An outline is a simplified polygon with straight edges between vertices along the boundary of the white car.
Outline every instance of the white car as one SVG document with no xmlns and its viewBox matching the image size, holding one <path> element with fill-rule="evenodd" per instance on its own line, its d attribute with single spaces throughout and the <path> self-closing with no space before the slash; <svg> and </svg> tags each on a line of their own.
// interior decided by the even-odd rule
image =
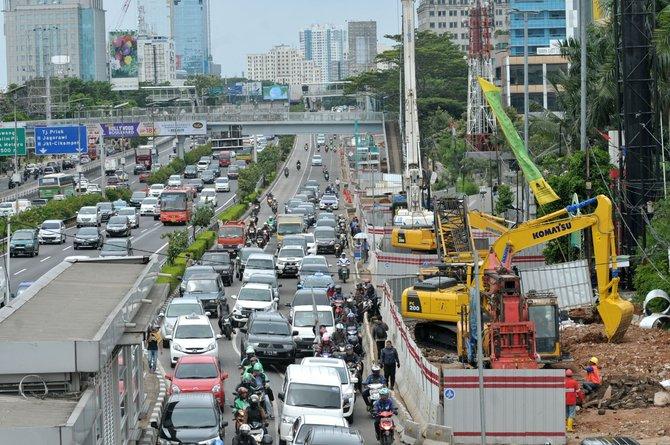
<svg viewBox="0 0 670 445">
<path fill-rule="evenodd" d="M 154 184 L 150 186 L 149 191 L 149 196 L 153 197 L 158 198 L 160 197 L 165 188 L 166 187 L 162 184 Z"/>
<path fill-rule="evenodd" d="M 164 312 L 159 313 L 159 318 L 161 318 L 160 332 L 164 348 L 168 348 L 173 332 L 176 321 L 181 316 L 189 315 L 193 314 L 198 315 L 208 315 L 210 314 L 205 312 L 200 302 L 195 298 L 174 298 L 169 304 Z"/>
<path fill-rule="evenodd" d="M 178 317 L 173 330 L 173 334 L 170 343 L 170 352 L 171 366 L 174 367 L 180 357 L 191 355 L 200 355 L 211 356 L 217 358 L 219 354 L 217 340 L 223 337 L 219 334 L 215 334 L 210 323 L 209 318 L 205 315 L 188 315 Z"/>
<path fill-rule="evenodd" d="M 304 445 L 306 439 L 313 427 L 323 426 L 327 426 L 344 429 L 349 427 L 349 423 L 343 418 L 306 414 L 298 417 L 295 422 L 293 428 L 294 431 L 293 438 L 291 445 Z"/>
<path fill-rule="evenodd" d="M 355 398 L 355 389 L 354 385 L 358 381 L 352 381 L 349 371 L 346 364 L 343 359 L 339 358 L 309 357 L 304 357 L 300 364 L 307 366 L 327 367 L 334 368 L 337 372 L 340 378 L 341 383 L 342 399 L 344 403 L 344 406 L 349 409 L 344 409 L 344 415 L 349 421 L 353 421 L 353 414 Z"/>
<path fill-rule="evenodd" d="M 275 275 L 275 261 L 273 255 L 265 253 L 252 253 L 245 263 L 244 271 L 242 281 L 248 281 L 250 276 L 257 273 L 263 273 Z"/>
<path fill-rule="evenodd" d="M 283 246 L 279 251 L 277 255 L 277 271 L 279 276 L 284 276 L 289 275 L 298 276 L 302 260 L 305 255 L 303 248 L 299 246 Z"/>
<path fill-rule="evenodd" d="M 99 193 L 101 193 L 101 189 L 99 185 L 94 183 L 88 183 L 87 186 L 86 190 L 86 194 Z"/>
<path fill-rule="evenodd" d="M 202 203 L 208 203 L 214 206 L 214 207 L 218 206 L 217 192 L 216 192 L 215 188 L 204 188 L 200 194 L 200 199 Z"/>
<path fill-rule="evenodd" d="M 310 304 L 291 307 L 289 314 L 289 320 L 292 327 L 292 331 L 297 331 L 298 335 L 294 339 L 297 347 L 296 354 L 301 355 L 313 355 L 315 338 L 314 329 L 315 320 L 314 313 L 315 308 L 318 315 L 318 326 L 325 325 L 327 333 L 332 334 L 335 329 L 335 322 L 333 314 L 333 308 L 329 305 L 316 305 L 316 307 Z"/>
<path fill-rule="evenodd" d="M 276 311 L 279 298 L 274 297 L 272 288 L 269 284 L 263 283 L 248 283 L 240 288 L 238 295 L 233 295 L 230 297 L 236 301 L 232 313 L 232 322 L 234 327 L 240 327 L 246 324 L 252 311 L 266 310 Z"/>
<path fill-rule="evenodd" d="M 38 234 L 38 240 L 40 244 L 53 243 L 61 244 L 64 243 L 66 238 L 64 221 L 60 220 L 46 220 L 41 224 Z"/>
<path fill-rule="evenodd" d="M 197 165 L 197 170 L 201 172 L 205 170 L 209 167 L 210 162 L 208 160 L 204 159 L 200 159 Z"/>
<path fill-rule="evenodd" d="M 317 155 L 319 154 L 312 156 L 311 165 L 314 166 L 321 166 L 323 165 L 323 161 L 321 155 Z"/>
<path fill-rule="evenodd" d="M 316 255 L 316 242 L 314 234 L 310 232 L 311 233 L 304 233 L 303 236 L 306 239 L 307 243 L 307 254 L 310 255 Z"/>
<path fill-rule="evenodd" d="M 142 201 L 140 208 L 140 216 L 152 216 L 159 215 L 160 213 L 158 198 L 154 197 L 145 197 Z"/>
<path fill-rule="evenodd" d="M 168 187 L 181 187 L 182 185 L 182 179 L 180 175 L 171 175 L 168 179 Z"/>
<path fill-rule="evenodd" d="M 226 177 L 221 177 L 216 179 L 214 184 L 216 192 L 230 192 L 230 183 L 228 178 Z"/>
<path fill-rule="evenodd" d="M 318 134 L 317 137 L 317 144 L 320 145 L 324 145 L 326 142 L 326 138 L 324 134 Z"/>
<path fill-rule="evenodd" d="M 77 212 L 76 223 L 77 227 L 89 226 L 100 227 L 102 220 L 102 214 L 97 206 L 84 206 Z"/>
</svg>

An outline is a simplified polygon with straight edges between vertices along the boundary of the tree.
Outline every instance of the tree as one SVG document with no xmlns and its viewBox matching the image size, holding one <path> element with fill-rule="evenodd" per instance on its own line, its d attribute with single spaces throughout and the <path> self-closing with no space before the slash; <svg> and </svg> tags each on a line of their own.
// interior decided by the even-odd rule
<svg viewBox="0 0 670 445">
<path fill-rule="evenodd" d="M 206 205 L 200 205 L 196 206 L 191 219 L 191 223 L 193 228 L 193 239 L 195 239 L 196 233 L 198 228 L 206 228 L 210 226 L 212 218 L 214 217 L 214 206 L 208 204 Z"/>
<path fill-rule="evenodd" d="M 634 286 L 637 292 L 637 298 L 640 302 L 651 289 L 662 289 L 670 294 L 670 275 L 668 271 L 668 247 L 670 247 L 670 200 L 664 199 L 656 203 L 654 207 L 654 214 L 651 222 L 647 227 L 647 238 L 654 242 L 648 242 L 645 250 L 639 249 L 637 253 L 635 273 L 633 280 Z"/>
<path fill-rule="evenodd" d="M 504 217 L 506 211 L 512 208 L 514 201 L 514 196 L 509 186 L 505 184 L 500 184 L 497 189 L 497 195 L 495 205 L 495 214 L 499 216 Z"/>
<path fill-rule="evenodd" d="M 167 259 L 167 265 L 173 266 L 177 258 L 188 246 L 188 234 L 186 230 L 177 230 L 172 232 L 168 232 L 161 235 L 162 239 L 168 238 L 168 245 L 166 253 Z"/>
</svg>

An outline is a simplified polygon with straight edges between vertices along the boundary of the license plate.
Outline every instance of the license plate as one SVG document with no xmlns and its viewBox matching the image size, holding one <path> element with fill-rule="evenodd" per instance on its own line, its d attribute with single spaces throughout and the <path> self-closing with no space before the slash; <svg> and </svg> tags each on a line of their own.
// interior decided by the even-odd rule
<svg viewBox="0 0 670 445">
<path fill-rule="evenodd" d="M 265 352 L 266 355 L 270 355 L 272 356 L 277 355 L 277 352 L 273 350 L 270 350 Z"/>
</svg>

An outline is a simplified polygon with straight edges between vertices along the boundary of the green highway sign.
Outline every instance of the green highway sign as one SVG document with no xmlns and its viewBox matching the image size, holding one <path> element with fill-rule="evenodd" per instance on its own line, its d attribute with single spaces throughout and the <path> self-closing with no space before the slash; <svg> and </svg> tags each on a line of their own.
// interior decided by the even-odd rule
<svg viewBox="0 0 670 445">
<path fill-rule="evenodd" d="M 15 135 L 15 128 L 0 128 L 0 156 L 14 156 L 16 148 L 16 154 L 19 156 L 26 156 L 25 128 L 16 128 L 16 138 Z"/>
</svg>

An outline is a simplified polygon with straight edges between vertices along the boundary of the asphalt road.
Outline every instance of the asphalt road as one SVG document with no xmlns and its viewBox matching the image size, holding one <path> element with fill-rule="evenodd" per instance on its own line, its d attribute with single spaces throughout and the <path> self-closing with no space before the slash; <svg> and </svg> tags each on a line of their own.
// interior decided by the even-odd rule
<svg viewBox="0 0 670 445">
<path fill-rule="evenodd" d="M 97 257 L 98 250 L 73 250 L 73 239 L 77 229 L 73 227 L 66 230 L 68 237 L 64 244 L 45 244 L 40 246 L 39 256 L 33 258 L 25 257 L 10 258 L 10 281 L 13 292 L 21 282 L 29 282 L 34 281 L 67 257 L 75 255 Z M 153 217 L 147 216 L 141 216 L 140 227 L 132 230 L 131 239 L 135 255 L 149 255 L 155 253 L 161 253 L 167 246 L 167 240 L 160 237 L 163 234 L 183 227 L 165 226 L 159 221 L 154 221 Z M 231 181 L 231 193 L 219 193 L 218 199 L 217 212 L 231 204 L 237 187 L 236 181 Z M 168 157 L 172 150 L 172 145 L 170 141 L 158 145 L 159 155 L 159 162 L 164 165 L 168 163 Z M 147 185 L 138 183 L 138 177 L 132 174 L 133 162 L 128 162 L 125 167 L 125 171 L 129 173 L 130 186 L 133 191 L 142 189 Z M 100 183 L 100 173 L 90 173 L 87 178 L 91 182 Z"/>
<path fill-rule="evenodd" d="M 283 204 L 294 195 L 304 182 L 310 179 L 317 179 L 321 184 L 321 191 L 326 187 L 321 167 L 311 167 L 311 156 L 316 152 L 313 147 L 308 151 L 303 150 L 304 144 L 311 139 L 307 136 L 297 137 L 296 149 L 292 153 L 287 165 L 290 170 L 289 179 L 279 174 L 279 179 L 270 190 L 279 202 L 279 208 L 283 210 Z M 224 338 L 219 341 L 219 356 L 222 369 L 229 374 L 226 384 L 226 405 L 232 404 L 233 398 L 231 393 L 240 381 L 240 373 L 238 366 L 240 359 L 240 339 L 234 336 L 230 342 Z M 359 393 L 355 405 L 353 426 L 360 431 L 366 444 L 375 443 L 373 422 Z M 286 303 L 291 301 L 297 288 L 297 280 L 293 278 L 280 279 L 282 286 L 280 290 L 280 311 L 287 315 Z M 330 182 L 334 182 L 340 174 L 339 163 L 336 154 L 331 150 L 326 154 L 322 148 L 320 153 L 330 174 Z M 283 370 L 269 365 L 266 370 L 275 394 L 279 392 L 284 377 Z M 277 423 L 280 419 L 281 402 L 276 398 L 273 406 L 275 419 L 268 429 L 278 444 Z M 170 371 L 169 349 L 160 350 L 160 360 L 165 370 Z M 234 435 L 233 420 L 227 405 L 225 418 L 230 422 L 227 431 L 229 440 Z M 258 222 L 264 222 L 270 215 L 270 208 L 263 202 Z M 231 287 L 226 288 L 226 296 L 237 294 L 241 284 L 236 279 Z M 265 249 L 269 253 L 274 253 L 276 249 L 276 241 L 274 237 Z M 329 255 L 328 260 L 331 265 L 331 271 L 336 273 L 335 256 Z M 352 287 L 350 283 L 343 285 L 343 290 L 347 295 Z M 216 320 L 212 318 L 212 325 L 216 333 L 220 332 Z M 299 158 L 303 167 L 300 171 L 296 171 L 295 164 Z M 231 309 L 234 305 L 234 300 L 227 298 Z"/>
</svg>

